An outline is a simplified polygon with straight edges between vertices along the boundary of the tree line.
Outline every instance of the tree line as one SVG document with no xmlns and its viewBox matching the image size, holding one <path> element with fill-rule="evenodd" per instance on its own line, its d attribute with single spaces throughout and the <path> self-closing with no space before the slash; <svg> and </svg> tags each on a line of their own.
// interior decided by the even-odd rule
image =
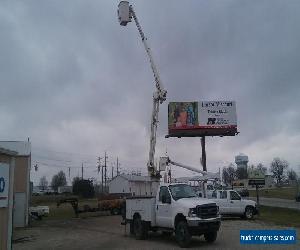
<svg viewBox="0 0 300 250">
<path fill-rule="evenodd" d="M 78 195 L 83 197 L 86 198 L 90 198 L 94 196 L 95 192 L 93 182 L 92 180 L 84 179 L 77 177 L 75 177 L 72 182 L 72 192 L 74 195 Z M 63 171 L 59 171 L 57 174 L 52 177 L 51 183 L 50 185 L 52 189 L 56 192 L 58 192 L 58 188 L 67 185 L 66 175 Z M 39 186 L 41 190 L 47 190 L 49 184 L 47 180 L 46 176 L 44 176 L 40 178 Z"/>
<path fill-rule="evenodd" d="M 272 161 L 269 167 L 269 171 L 276 182 L 277 185 L 281 185 L 284 181 L 289 180 L 296 180 L 299 178 L 298 177 L 296 173 L 293 169 L 289 168 L 289 163 L 285 160 L 278 157 L 277 157 L 272 160 Z M 228 185 L 231 185 L 233 181 L 237 180 L 238 179 L 245 179 L 248 177 L 247 174 L 247 170 L 244 168 L 235 168 L 234 164 L 231 163 L 230 165 L 222 169 L 222 178 L 224 183 Z M 253 169 L 257 169 L 261 171 L 265 174 L 267 173 L 267 167 L 266 167 L 261 163 L 260 163 L 256 165 L 251 165 L 249 168 Z"/>
</svg>

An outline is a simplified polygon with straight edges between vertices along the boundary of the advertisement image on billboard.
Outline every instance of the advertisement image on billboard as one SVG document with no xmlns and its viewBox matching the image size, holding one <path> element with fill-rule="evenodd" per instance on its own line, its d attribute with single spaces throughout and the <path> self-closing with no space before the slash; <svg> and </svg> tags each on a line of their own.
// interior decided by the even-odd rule
<svg viewBox="0 0 300 250">
<path fill-rule="evenodd" d="M 237 126 L 236 107 L 234 101 L 203 101 L 201 102 L 170 102 L 168 108 L 168 123 L 169 135 L 166 137 L 184 137 L 207 136 L 233 136 L 237 134 Z"/>
</svg>

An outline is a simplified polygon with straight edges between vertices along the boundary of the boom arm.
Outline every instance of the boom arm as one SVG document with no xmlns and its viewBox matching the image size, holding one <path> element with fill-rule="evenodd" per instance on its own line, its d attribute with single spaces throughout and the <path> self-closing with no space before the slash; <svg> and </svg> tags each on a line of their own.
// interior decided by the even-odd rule
<svg viewBox="0 0 300 250">
<path fill-rule="evenodd" d="M 156 86 L 156 90 L 153 95 L 153 108 L 151 118 L 151 125 L 150 144 L 149 157 L 147 165 L 148 173 L 151 177 L 159 177 L 159 172 L 156 168 L 154 162 L 156 139 L 157 126 L 158 122 L 159 104 L 162 104 L 166 99 L 167 92 L 164 88 L 162 83 L 160 79 L 158 71 L 154 63 L 152 55 L 150 48 L 147 43 L 147 39 L 145 36 L 139 23 L 136 15 L 132 6 L 129 6 L 129 11 L 135 22 L 142 40 L 145 49 L 150 61 L 151 67 L 154 77 Z"/>
</svg>

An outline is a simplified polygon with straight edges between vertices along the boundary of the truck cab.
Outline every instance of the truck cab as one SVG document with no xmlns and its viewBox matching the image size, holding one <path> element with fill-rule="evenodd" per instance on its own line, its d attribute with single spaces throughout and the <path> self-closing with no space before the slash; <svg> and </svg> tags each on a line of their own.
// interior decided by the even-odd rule
<svg viewBox="0 0 300 250">
<path fill-rule="evenodd" d="M 143 197 L 133 197 L 126 200 L 126 221 L 130 223 L 131 233 L 135 235 L 137 239 L 144 239 L 147 235 L 148 231 L 161 231 L 165 234 L 171 234 L 175 233 L 176 239 L 180 246 L 185 247 L 188 245 L 192 236 L 199 236 L 204 235 L 205 240 L 208 242 L 214 242 L 221 224 L 220 220 L 219 209 L 216 203 L 212 200 L 198 197 L 194 190 L 189 185 L 182 183 L 175 183 L 171 184 L 161 184 L 157 191 L 156 197 L 149 198 Z"/>
<path fill-rule="evenodd" d="M 252 219 L 255 214 L 258 214 L 258 208 L 256 202 L 251 200 L 244 199 L 234 190 L 215 190 L 212 195 L 212 200 L 216 202 L 219 207 L 220 214 L 223 215 L 231 215 L 240 216 L 247 219 Z"/>
</svg>

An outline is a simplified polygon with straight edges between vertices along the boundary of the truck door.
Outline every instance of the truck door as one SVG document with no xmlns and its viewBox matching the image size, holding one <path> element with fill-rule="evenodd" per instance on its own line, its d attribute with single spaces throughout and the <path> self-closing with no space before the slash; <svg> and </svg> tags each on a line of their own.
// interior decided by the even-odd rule
<svg viewBox="0 0 300 250">
<path fill-rule="evenodd" d="M 238 214 L 243 212 L 242 209 L 243 211 L 242 205 L 241 198 L 237 192 L 235 191 L 230 191 L 230 207 L 231 213 Z"/>
<path fill-rule="evenodd" d="M 171 197 L 169 192 L 168 187 L 164 186 L 160 187 L 160 188 L 158 200 L 156 202 L 156 222 L 157 226 L 164 227 L 172 227 L 171 212 Z"/>
<path fill-rule="evenodd" d="M 230 209 L 229 200 L 227 198 L 227 191 L 225 190 L 221 191 L 218 191 L 218 196 L 217 203 L 219 207 L 220 213 L 223 214 L 229 214 Z"/>
</svg>

